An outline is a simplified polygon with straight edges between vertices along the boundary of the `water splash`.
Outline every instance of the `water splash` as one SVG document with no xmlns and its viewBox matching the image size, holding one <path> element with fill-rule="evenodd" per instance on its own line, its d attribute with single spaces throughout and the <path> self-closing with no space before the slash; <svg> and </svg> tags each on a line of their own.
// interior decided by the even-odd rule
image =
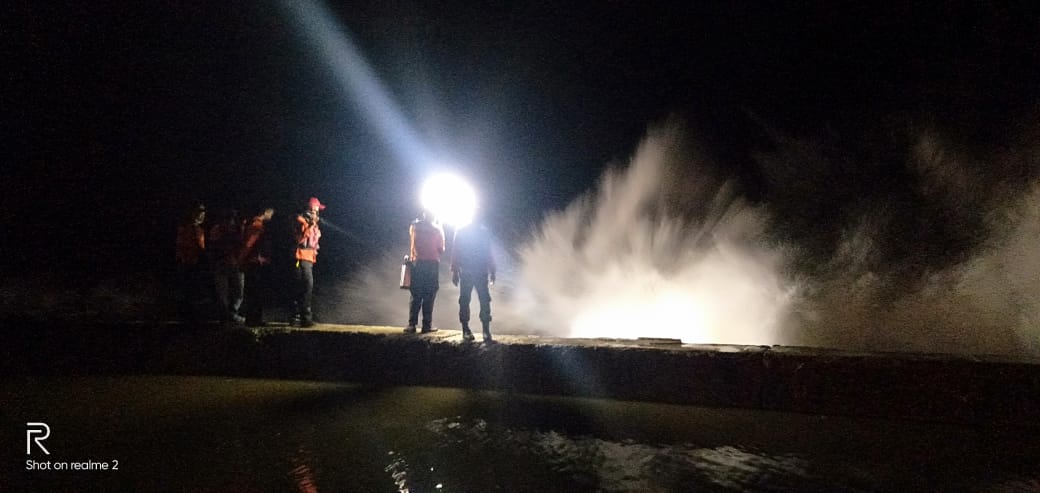
<svg viewBox="0 0 1040 493">
<path fill-rule="evenodd" d="M 589 337 L 672 337 L 688 342 L 822 346 L 855 350 L 1024 355 L 1040 355 L 1040 260 L 1035 243 L 1040 236 L 1040 182 L 1034 174 L 1037 153 L 1028 149 L 975 159 L 928 131 L 913 139 L 905 162 L 863 174 L 871 166 L 845 154 L 837 160 L 804 141 L 765 157 L 766 165 L 784 167 L 784 179 L 776 188 L 794 195 L 788 199 L 769 194 L 755 207 L 736 194 L 731 184 L 714 180 L 706 163 L 691 152 L 678 126 L 670 125 L 651 131 L 625 169 L 611 169 L 594 192 L 546 219 L 535 237 L 520 249 L 518 302 L 527 325 L 561 335 Z M 892 191 L 863 180 L 887 173 L 901 177 Z M 872 190 L 867 197 L 848 196 L 855 189 Z"/>
<path fill-rule="evenodd" d="M 518 304 L 530 307 L 522 312 L 529 327 L 573 337 L 665 337 L 696 343 L 777 344 L 777 330 L 797 289 L 781 276 L 785 253 L 766 239 L 767 213 L 738 197 L 730 184 L 718 182 L 707 173 L 707 167 L 699 168 L 678 127 L 667 127 L 650 133 L 627 168 L 609 170 L 594 193 L 582 198 L 563 211 L 548 217 L 534 238 L 520 248 Z"/>
<path fill-rule="evenodd" d="M 843 224 L 839 224 L 841 234 L 830 257 L 809 257 L 819 268 L 805 273 L 807 282 L 786 326 L 786 343 L 878 351 L 935 352 L 973 354 L 1040 355 L 1040 260 L 1035 243 L 1040 236 L 1040 181 L 1033 175 L 1015 170 L 1035 167 L 1035 154 L 1026 151 L 971 158 L 962 150 L 927 131 L 913 140 L 905 166 L 910 183 L 899 197 L 905 204 L 892 207 L 893 193 L 879 195 Z"/>
<path fill-rule="evenodd" d="M 927 131 L 910 140 L 902 161 L 871 173 L 899 175 L 882 187 L 865 179 L 862 169 L 872 167 L 841 148 L 836 158 L 814 142 L 782 142 L 773 154 L 757 156 L 765 174 L 776 174 L 775 192 L 754 204 L 742 197 L 734 183 L 715 177 L 712 164 L 699 157 L 681 125 L 665 125 L 651 130 L 627 165 L 611 167 L 595 188 L 563 210 L 554 212 L 513 252 L 498 248 L 500 272 L 492 294 L 495 331 L 571 337 L 669 337 L 691 343 L 812 346 L 855 350 L 1040 356 L 1040 257 L 1035 244 L 1040 235 L 1040 189 L 1035 144 L 994 156 L 970 159 L 957 147 Z M 393 285 L 399 257 L 390 255 L 335 297 L 352 302 L 340 318 L 361 323 L 401 324 L 408 297 Z M 457 292 L 442 273 L 442 287 L 435 312 L 435 324 L 457 328 Z"/>
</svg>

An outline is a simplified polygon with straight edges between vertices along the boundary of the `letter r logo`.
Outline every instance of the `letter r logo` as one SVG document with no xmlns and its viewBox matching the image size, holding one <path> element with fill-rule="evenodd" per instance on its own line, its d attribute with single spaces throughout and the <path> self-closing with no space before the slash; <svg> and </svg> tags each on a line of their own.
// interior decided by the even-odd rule
<svg viewBox="0 0 1040 493">
<path fill-rule="evenodd" d="M 48 438 L 50 433 L 50 428 L 46 423 L 40 422 L 27 422 L 26 441 L 27 451 L 27 455 L 31 455 L 32 443 L 35 443 L 45 454 L 50 455 L 49 451 L 40 442 Z M 41 436 L 34 436 L 36 435 L 43 435 Z"/>
</svg>

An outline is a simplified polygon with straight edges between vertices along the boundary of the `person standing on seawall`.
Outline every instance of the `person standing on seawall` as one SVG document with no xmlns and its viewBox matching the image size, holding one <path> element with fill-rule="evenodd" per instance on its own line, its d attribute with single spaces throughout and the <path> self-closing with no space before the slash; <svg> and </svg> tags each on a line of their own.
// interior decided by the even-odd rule
<svg viewBox="0 0 1040 493">
<path fill-rule="evenodd" d="M 270 221 L 274 214 L 274 208 L 267 207 L 251 219 L 244 223 L 242 241 L 237 254 L 237 263 L 244 273 L 245 279 L 244 321 L 247 326 L 256 327 L 265 325 L 263 318 L 263 306 L 265 289 L 263 272 L 270 261 L 271 253 L 270 242 L 266 233 L 266 223 Z"/>
<path fill-rule="evenodd" d="M 466 342 L 475 340 L 469 326 L 470 316 L 470 304 L 472 292 L 476 291 L 480 308 L 478 316 L 482 326 L 484 343 L 494 342 L 490 331 L 491 313 L 489 283 L 493 284 L 496 279 L 496 268 L 492 251 L 490 234 L 485 225 L 475 222 L 456 230 L 453 241 L 451 257 L 452 284 L 460 287 L 459 306 L 459 319 L 462 326 L 463 338 Z"/>
<path fill-rule="evenodd" d="M 206 207 L 200 203 L 191 208 L 177 227 L 175 245 L 175 257 L 177 265 L 178 283 L 178 314 L 182 321 L 191 322 L 197 322 L 201 320 L 202 305 L 205 301 L 205 296 L 208 291 L 204 280 L 205 270 L 203 265 L 205 248 L 205 231 L 203 226 L 206 216 Z"/>
<path fill-rule="evenodd" d="M 304 212 L 296 216 L 295 233 L 296 240 L 294 277 L 296 284 L 296 292 L 294 298 L 294 311 L 301 327 L 311 327 L 315 325 L 313 320 L 311 306 L 314 280 L 313 275 L 313 269 L 319 249 L 319 241 L 321 236 L 319 212 L 327 207 L 316 198 L 311 196 Z"/>
<path fill-rule="evenodd" d="M 214 285 L 224 320 L 240 324 L 244 319 L 239 313 L 243 298 L 243 289 L 244 275 L 237 260 L 237 250 L 241 237 L 241 226 L 237 210 L 229 209 L 210 227 L 206 236 L 207 244 L 207 251 L 214 277 Z"/>
<path fill-rule="evenodd" d="M 410 240 L 410 259 L 412 267 L 408 324 L 404 332 L 410 334 L 415 333 L 419 320 L 419 313 L 422 312 L 422 320 L 421 333 L 430 333 L 438 330 L 432 326 L 433 307 L 439 286 L 439 269 L 440 255 L 445 251 L 445 242 L 443 230 L 427 211 L 423 210 L 410 226 L 409 230 Z"/>
</svg>

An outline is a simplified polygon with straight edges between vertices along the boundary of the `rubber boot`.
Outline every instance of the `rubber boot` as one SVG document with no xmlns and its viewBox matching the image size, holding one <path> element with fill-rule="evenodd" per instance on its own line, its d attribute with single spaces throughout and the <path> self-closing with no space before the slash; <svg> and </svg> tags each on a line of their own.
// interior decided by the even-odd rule
<svg viewBox="0 0 1040 493">
<path fill-rule="evenodd" d="M 482 321 L 483 331 L 483 341 L 486 343 L 490 343 L 494 342 L 490 330 L 490 321 Z"/>
</svg>

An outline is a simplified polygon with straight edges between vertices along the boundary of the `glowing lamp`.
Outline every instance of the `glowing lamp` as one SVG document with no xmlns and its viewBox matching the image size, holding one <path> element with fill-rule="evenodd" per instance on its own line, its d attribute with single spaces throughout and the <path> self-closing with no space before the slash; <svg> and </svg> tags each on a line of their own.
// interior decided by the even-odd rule
<svg viewBox="0 0 1040 493">
<path fill-rule="evenodd" d="M 458 228 L 469 224 L 473 219 L 476 207 L 476 195 L 472 187 L 462 179 L 453 175 L 444 174 L 434 176 L 427 180 L 422 189 L 420 198 L 422 206 L 434 214 L 440 221 Z"/>
</svg>

